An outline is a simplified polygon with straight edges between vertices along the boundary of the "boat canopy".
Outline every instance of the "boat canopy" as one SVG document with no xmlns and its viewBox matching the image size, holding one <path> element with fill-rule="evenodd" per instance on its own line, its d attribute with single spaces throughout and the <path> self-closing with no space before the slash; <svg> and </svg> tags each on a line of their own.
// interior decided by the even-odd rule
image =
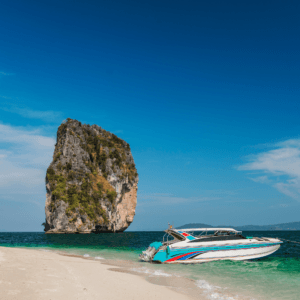
<svg viewBox="0 0 300 300">
<path fill-rule="evenodd" d="M 228 232 L 241 232 L 239 231 L 238 231 L 232 228 L 190 228 L 186 229 L 171 229 L 178 232 L 179 231 L 185 232 L 198 231 L 203 231 L 201 232 L 210 231 L 214 231 L 214 232 L 218 231 L 221 232 L 219 231 Z"/>
</svg>

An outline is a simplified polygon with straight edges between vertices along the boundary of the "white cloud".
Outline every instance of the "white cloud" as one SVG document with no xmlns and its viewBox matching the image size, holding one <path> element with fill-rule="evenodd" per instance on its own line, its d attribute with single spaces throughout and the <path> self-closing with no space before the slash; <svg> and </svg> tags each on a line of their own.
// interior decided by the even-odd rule
<svg viewBox="0 0 300 300">
<path fill-rule="evenodd" d="M 24 107 L 8 106 L 2 106 L 0 109 L 7 112 L 15 113 L 25 118 L 34 119 L 40 119 L 40 120 L 53 122 L 54 121 L 60 121 L 64 118 L 61 112 L 53 111 L 44 111 L 32 110 L 28 108 Z M 4 99 L 6 97 L 0 96 Z"/>
<path fill-rule="evenodd" d="M 0 75 L 7 76 L 14 75 L 12 73 L 0 72 Z"/>
<path fill-rule="evenodd" d="M 117 130 L 113 131 L 114 134 L 118 134 L 121 133 L 122 135 L 123 131 L 124 130 Z"/>
<path fill-rule="evenodd" d="M 247 163 L 239 167 L 238 170 L 258 171 L 264 173 L 264 175 L 253 178 L 251 180 L 262 183 L 271 184 L 282 193 L 300 201 L 300 139 L 291 139 L 286 141 L 278 143 L 274 145 L 275 149 L 261 153 L 255 156 Z"/>
<path fill-rule="evenodd" d="M 249 178 L 255 182 L 264 183 L 270 183 L 270 179 L 269 181 L 268 176 L 261 176 L 254 178 Z"/>
<path fill-rule="evenodd" d="M 282 182 L 279 182 L 274 185 L 280 192 L 289 196 L 295 199 L 300 199 L 300 180 L 299 178 L 295 178 L 293 179 L 287 180 L 287 182 L 286 183 Z"/>
<path fill-rule="evenodd" d="M 23 128 L 0 124 L 0 190 L 1 195 L 5 195 L 28 194 L 36 194 L 41 191 L 45 191 L 45 173 L 47 168 L 51 161 L 54 149 L 55 139 L 50 137 L 43 136 L 38 130 L 30 130 Z"/>
<path fill-rule="evenodd" d="M 148 206 L 167 205 L 171 204 L 192 203 L 208 201 L 217 200 L 222 199 L 219 197 L 177 197 L 171 194 L 163 193 L 154 193 L 152 194 L 148 194 L 140 195 L 138 196 L 139 200 L 152 200 L 150 201 L 139 201 L 139 203 L 137 204 L 144 206 L 144 205 Z"/>
</svg>

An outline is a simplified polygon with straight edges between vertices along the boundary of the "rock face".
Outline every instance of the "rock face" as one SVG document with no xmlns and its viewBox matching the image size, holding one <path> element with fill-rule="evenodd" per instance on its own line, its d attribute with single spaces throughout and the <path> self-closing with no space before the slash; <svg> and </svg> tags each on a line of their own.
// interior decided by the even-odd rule
<svg viewBox="0 0 300 300">
<path fill-rule="evenodd" d="M 129 144 L 107 131 L 96 125 L 88 125 L 82 124 L 76 120 L 68 119 L 59 126 L 57 133 L 57 141 L 52 161 L 47 171 L 46 178 L 46 201 L 45 210 L 46 216 L 45 233 L 75 233 L 108 232 L 123 232 L 133 220 L 137 201 L 137 192 L 138 176 L 130 149 Z"/>
</svg>

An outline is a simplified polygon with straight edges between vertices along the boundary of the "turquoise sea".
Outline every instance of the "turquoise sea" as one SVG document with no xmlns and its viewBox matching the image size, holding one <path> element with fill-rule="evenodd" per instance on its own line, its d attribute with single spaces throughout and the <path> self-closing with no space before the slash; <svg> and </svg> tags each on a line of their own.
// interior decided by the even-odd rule
<svg viewBox="0 0 300 300">
<path fill-rule="evenodd" d="M 187 278 L 192 279 L 195 289 L 206 299 L 232 300 L 237 299 L 300 299 L 300 244 L 284 242 L 279 250 L 270 256 L 259 260 L 239 262 L 224 261 L 190 265 L 166 265 L 152 264 L 139 261 L 138 255 L 154 241 L 161 241 L 165 232 L 134 232 L 76 235 L 47 235 L 43 233 L 16 233 L 0 233 L 0 246 L 38 249 L 82 256 L 89 259 L 94 259 L 106 263 L 119 265 L 123 262 L 127 267 L 128 271 L 142 274 L 154 283 L 159 278 L 177 278 L 181 279 Z M 300 242 L 300 231 L 268 231 L 252 232 L 244 232 L 245 236 L 274 237 Z"/>
</svg>

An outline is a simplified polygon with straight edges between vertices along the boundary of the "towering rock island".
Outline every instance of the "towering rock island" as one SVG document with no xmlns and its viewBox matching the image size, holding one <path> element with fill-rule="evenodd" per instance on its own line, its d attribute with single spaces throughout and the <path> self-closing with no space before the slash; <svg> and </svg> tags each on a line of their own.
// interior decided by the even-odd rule
<svg viewBox="0 0 300 300">
<path fill-rule="evenodd" d="M 96 125 L 91 125 L 82 124 L 76 120 L 68 119 L 59 126 L 57 133 L 57 139 L 52 162 L 47 170 L 46 179 L 46 201 L 45 210 L 46 216 L 45 233 L 80 233 L 103 232 L 123 232 L 133 220 L 137 201 L 137 193 L 138 175 L 130 149 L 129 144 L 116 136 Z"/>
</svg>

